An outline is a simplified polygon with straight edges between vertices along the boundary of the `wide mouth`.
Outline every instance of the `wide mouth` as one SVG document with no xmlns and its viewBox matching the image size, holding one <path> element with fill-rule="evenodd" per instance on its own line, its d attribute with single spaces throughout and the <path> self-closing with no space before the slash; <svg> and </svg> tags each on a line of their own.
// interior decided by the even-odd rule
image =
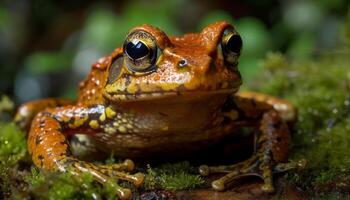
<svg viewBox="0 0 350 200">
<path fill-rule="evenodd" d="M 106 99 L 113 101 L 144 101 L 155 100 L 172 97 L 177 96 L 179 97 L 198 98 L 205 96 L 220 94 L 226 94 L 235 93 L 238 91 L 238 87 L 237 89 L 221 89 L 217 90 L 199 91 L 174 91 L 158 92 L 136 93 L 137 94 L 121 93 L 110 93 L 104 92 L 103 95 Z"/>
</svg>

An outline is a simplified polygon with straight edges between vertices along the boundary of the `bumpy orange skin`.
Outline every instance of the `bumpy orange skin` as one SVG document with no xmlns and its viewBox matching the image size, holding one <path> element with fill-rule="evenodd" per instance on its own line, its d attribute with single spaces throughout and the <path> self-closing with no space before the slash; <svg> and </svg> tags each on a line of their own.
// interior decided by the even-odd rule
<svg viewBox="0 0 350 200">
<path fill-rule="evenodd" d="M 223 32 L 232 26 L 225 22 L 218 22 L 205 27 L 202 32 L 187 34 L 180 37 L 168 37 L 165 33 L 154 27 L 146 25 L 133 28 L 130 32 L 143 31 L 153 36 L 158 50 L 157 60 L 155 66 L 157 70 L 147 73 L 135 73 L 126 66 L 125 61 L 126 57 L 123 48 L 118 48 L 110 55 L 100 59 L 94 64 L 88 77 L 80 84 L 78 98 L 76 102 L 53 99 L 40 100 L 24 104 L 19 110 L 15 120 L 23 127 L 29 127 L 31 123 L 28 140 L 28 148 L 35 164 L 43 169 L 64 171 L 69 167 L 74 167 L 77 173 L 84 170 L 92 172 L 96 178 L 102 182 L 106 181 L 106 176 L 113 174 L 111 168 L 94 166 L 90 163 L 83 162 L 73 157 L 69 148 L 68 135 L 79 133 L 85 134 L 95 141 L 96 147 L 102 151 L 113 151 L 118 155 L 124 157 L 137 157 L 145 155 L 170 154 L 174 152 L 186 152 L 199 149 L 206 145 L 219 140 L 225 135 L 234 133 L 237 128 L 244 126 L 251 126 L 260 130 L 257 140 L 257 149 L 254 162 L 243 166 L 247 171 L 254 164 L 260 167 L 256 173 L 261 174 L 267 185 L 265 191 L 272 191 L 271 173 L 274 167 L 287 160 L 290 143 L 289 132 L 285 120 L 291 121 L 295 120 L 296 112 L 292 105 L 286 101 L 260 94 L 247 92 L 237 93 L 242 81 L 237 66 L 230 66 L 224 60 L 220 44 Z M 142 178 L 120 176 L 125 179 L 140 184 Z M 132 170 L 133 164 L 127 163 L 117 170 Z M 225 183 L 228 179 L 212 186 L 222 190 L 219 185 Z"/>
</svg>

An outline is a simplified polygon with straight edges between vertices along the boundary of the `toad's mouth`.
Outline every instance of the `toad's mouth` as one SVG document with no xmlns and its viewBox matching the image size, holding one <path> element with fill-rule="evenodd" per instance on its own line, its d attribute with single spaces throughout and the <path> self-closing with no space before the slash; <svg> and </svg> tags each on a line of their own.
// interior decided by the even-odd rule
<svg viewBox="0 0 350 200">
<path fill-rule="evenodd" d="M 195 98 L 199 98 L 203 96 L 215 95 L 224 94 L 230 94 L 235 93 L 237 92 L 239 88 L 234 88 L 230 89 L 209 90 L 205 91 L 174 91 L 152 92 L 147 92 L 131 94 L 129 93 L 112 93 L 104 92 L 103 95 L 105 98 L 111 101 L 141 101 L 154 100 L 172 97 L 176 97 Z"/>
</svg>

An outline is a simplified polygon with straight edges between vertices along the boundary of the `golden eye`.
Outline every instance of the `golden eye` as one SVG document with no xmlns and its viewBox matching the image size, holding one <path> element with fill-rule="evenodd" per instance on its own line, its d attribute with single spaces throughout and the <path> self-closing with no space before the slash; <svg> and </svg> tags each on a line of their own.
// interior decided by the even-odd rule
<svg viewBox="0 0 350 200">
<path fill-rule="evenodd" d="M 139 40 L 129 41 L 125 46 L 125 52 L 130 58 L 134 60 L 139 59 L 146 56 L 151 53 L 152 53 L 146 44 Z"/>
<path fill-rule="evenodd" d="M 136 31 L 129 34 L 126 39 L 123 47 L 125 58 L 125 62 L 128 69 L 134 72 L 149 72 L 155 70 L 155 64 L 157 56 L 157 48 L 156 41 L 154 37 L 148 33 L 144 31 Z"/>
<path fill-rule="evenodd" d="M 235 30 L 231 27 L 225 30 L 222 37 L 221 44 L 223 54 L 226 61 L 232 64 L 237 64 L 239 55 L 240 55 L 243 43 L 241 38 Z"/>
</svg>

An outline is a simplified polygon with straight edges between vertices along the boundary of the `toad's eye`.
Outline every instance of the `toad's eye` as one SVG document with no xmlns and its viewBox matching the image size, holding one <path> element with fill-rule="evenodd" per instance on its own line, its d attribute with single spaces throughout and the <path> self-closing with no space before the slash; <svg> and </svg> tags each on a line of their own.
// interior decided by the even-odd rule
<svg viewBox="0 0 350 200">
<path fill-rule="evenodd" d="M 131 41 L 126 44 L 125 48 L 125 52 L 130 58 L 134 60 L 139 59 L 143 57 L 148 55 L 150 53 L 150 49 L 148 48 L 146 44 L 145 44 L 141 41 L 135 40 L 137 41 Z"/>
<path fill-rule="evenodd" d="M 130 71 L 137 72 L 149 72 L 155 70 L 155 64 L 157 56 L 157 49 L 158 49 L 155 38 L 150 34 L 144 31 L 136 31 L 129 34 L 126 39 L 123 47 L 125 60 L 126 65 Z"/>
<path fill-rule="evenodd" d="M 226 44 L 226 50 L 228 51 L 236 54 L 239 55 L 242 47 L 242 41 L 240 36 L 238 35 L 232 35 L 228 40 Z"/>
<path fill-rule="evenodd" d="M 239 55 L 240 55 L 243 43 L 241 38 L 235 30 L 231 27 L 225 30 L 222 37 L 221 44 L 223 54 L 226 61 L 230 63 L 235 65 L 237 64 Z"/>
</svg>

